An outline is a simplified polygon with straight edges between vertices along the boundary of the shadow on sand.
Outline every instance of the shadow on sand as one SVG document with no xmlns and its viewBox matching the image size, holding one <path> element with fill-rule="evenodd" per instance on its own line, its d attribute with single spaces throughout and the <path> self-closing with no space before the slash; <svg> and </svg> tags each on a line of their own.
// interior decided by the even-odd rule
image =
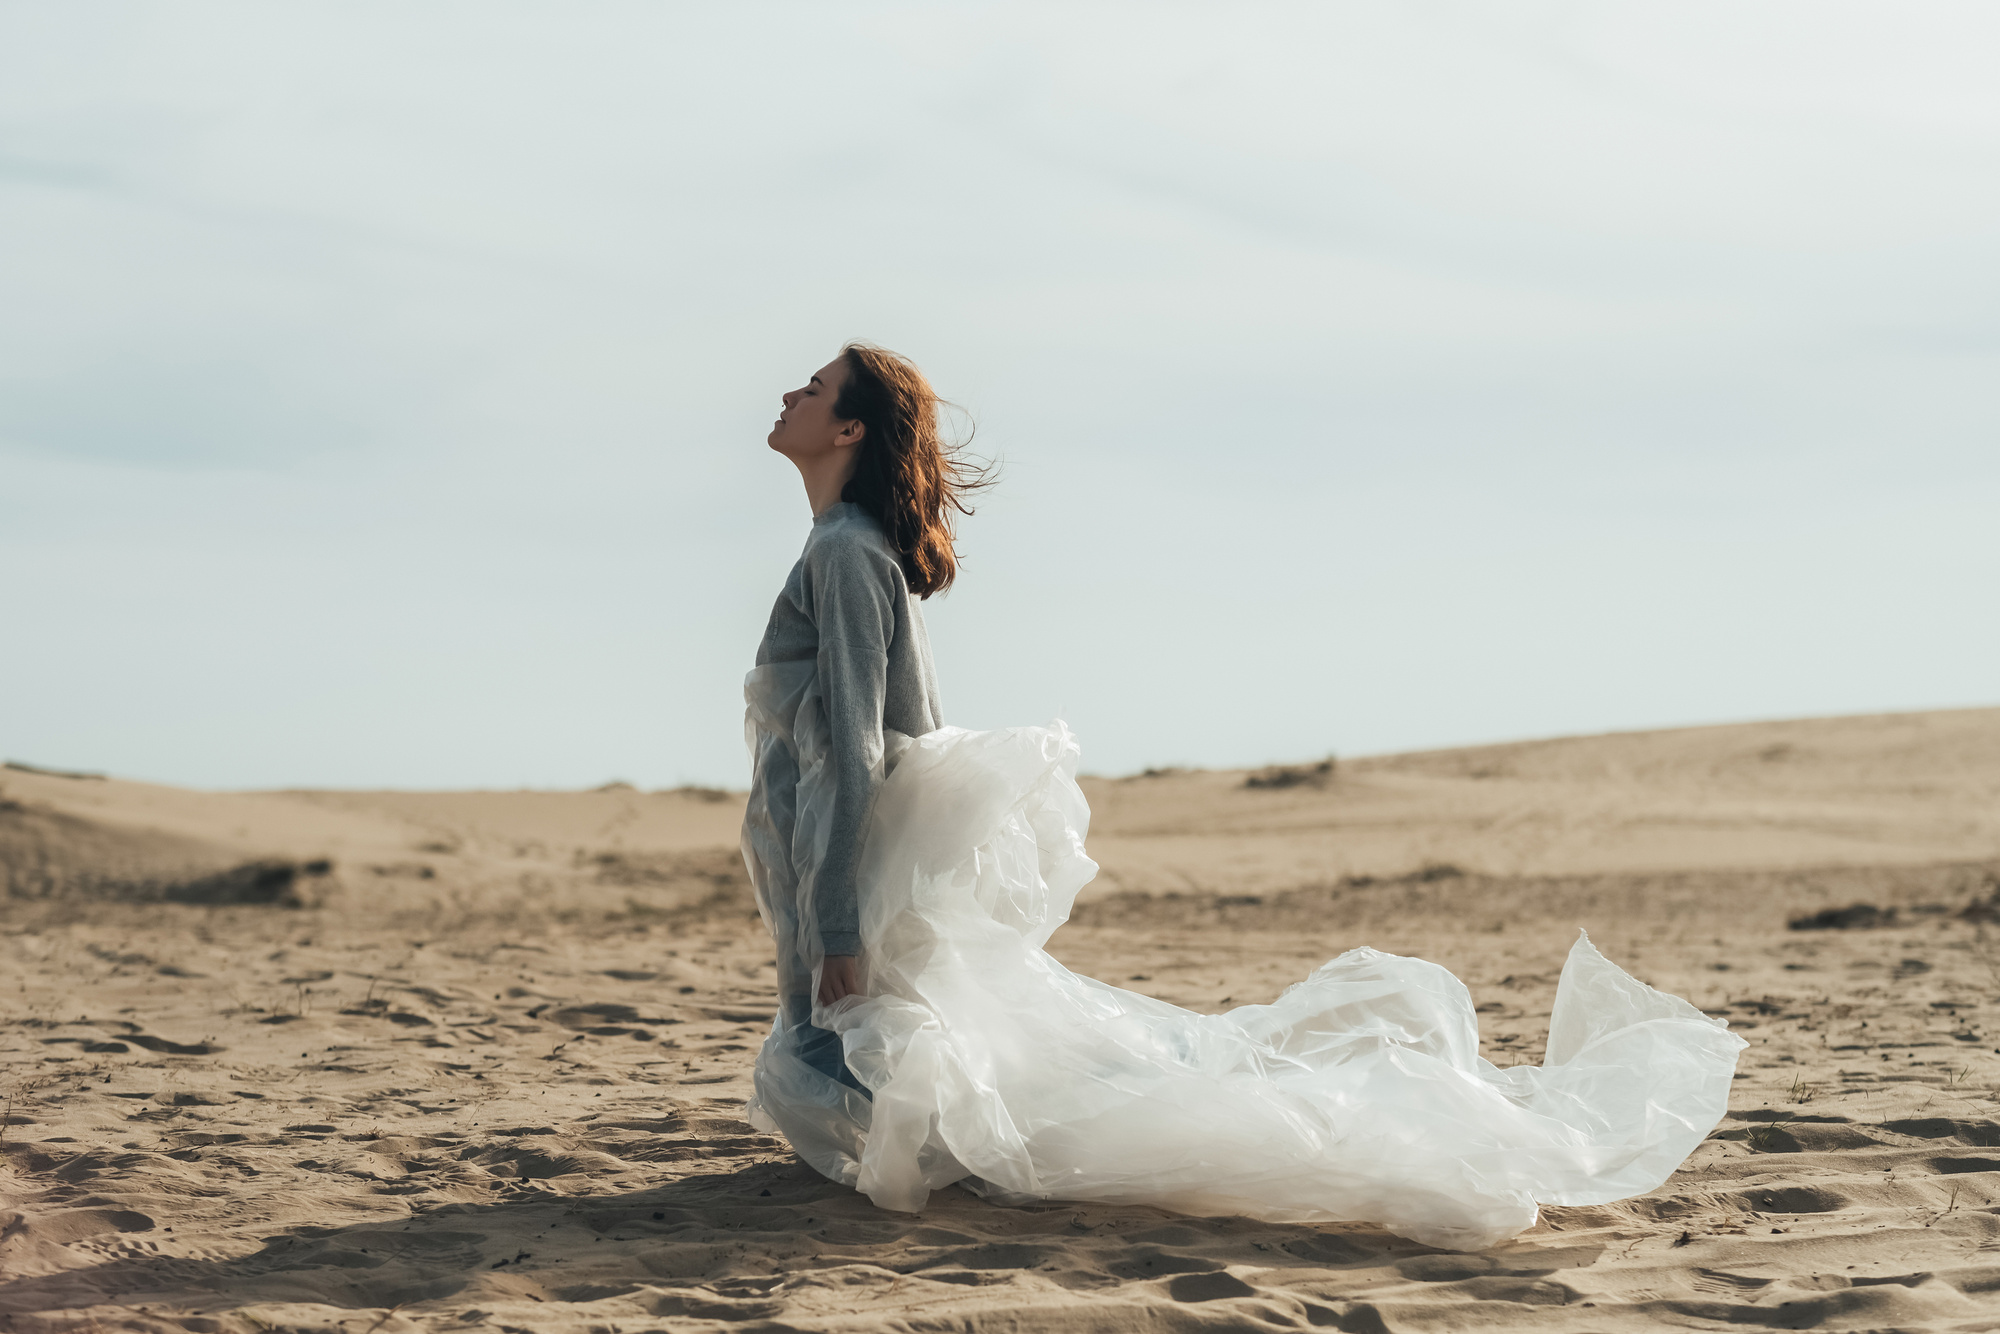
<svg viewBox="0 0 2000 1334">
<path fill-rule="evenodd" d="M 1513 1268 L 1498 1257 L 1441 1253 L 1376 1231 L 1270 1224 L 1238 1218 L 1187 1218 L 1147 1208 L 1063 1204 L 1003 1209 L 954 1188 L 939 1193 L 921 1216 L 889 1213 L 794 1161 L 693 1176 L 624 1195 L 567 1195 L 528 1181 L 499 1203 L 442 1204 L 399 1219 L 290 1230 L 270 1237 L 253 1253 L 221 1259 L 170 1254 L 145 1232 L 125 1232 L 99 1249 L 125 1251 L 92 1266 L 0 1284 L 0 1319 L 18 1329 L 20 1318 L 109 1306 L 212 1314 L 243 1307 L 297 1303 L 418 1315 L 414 1307 L 476 1323 L 489 1314 L 480 1307 L 617 1301 L 622 1314 L 759 1322 L 779 1315 L 801 1276 L 843 1269 L 843 1286 L 914 1279 L 987 1286 L 1027 1270 L 1062 1287 L 1107 1295 L 1135 1283 L 1181 1303 L 1250 1296 L 1257 1290 L 1224 1271 L 1228 1265 L 1302 1271 L 1381 1269 L 1428 1281 L 1484 1276 L 1530 1284 L 1587 1258 L 1537 1251 L 1533 1268 Z"/>
</svg>

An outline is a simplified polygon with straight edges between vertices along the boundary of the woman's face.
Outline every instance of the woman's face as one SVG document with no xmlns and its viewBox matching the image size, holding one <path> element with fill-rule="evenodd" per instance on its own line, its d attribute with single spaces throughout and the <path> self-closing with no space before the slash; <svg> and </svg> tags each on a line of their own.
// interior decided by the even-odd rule
<svg viewBox="0 0 2000 1334">
<path fill-rule="evenodd" d="M 836 358 L 813 374 L 805 386 L 783 394 L 784 407 L 767 439 L 772 449 L 797 461 L 810 460 L 858 442 L 862 428 L 859 422 L 838 419 L 833 411 L 848 374 L 845 358 Z"/>
</svg>

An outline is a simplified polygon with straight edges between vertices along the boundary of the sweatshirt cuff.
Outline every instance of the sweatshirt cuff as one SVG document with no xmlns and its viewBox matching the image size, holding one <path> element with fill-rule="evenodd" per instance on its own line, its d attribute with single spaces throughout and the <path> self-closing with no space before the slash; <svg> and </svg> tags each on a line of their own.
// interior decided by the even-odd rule
<svg viewBox="0 0 2000 1334">
<path fill-rule="evenodd" d="M 823 950 L 826 955 L 859 955 L 861 942 L 858 932 L 823 932 L 822 937 Z"/>
</svg>

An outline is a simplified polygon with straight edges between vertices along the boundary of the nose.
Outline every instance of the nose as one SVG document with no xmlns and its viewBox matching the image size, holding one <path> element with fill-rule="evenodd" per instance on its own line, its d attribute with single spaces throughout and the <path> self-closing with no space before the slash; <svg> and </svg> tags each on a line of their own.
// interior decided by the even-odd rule
<svg viewBox="0 0 2000 1334">
<path fill-rule="evenodd" d="M 781 400 L 786 410 L 793 406 L 799 391 L 788 391 L 781 395 Z"/>
</svg>

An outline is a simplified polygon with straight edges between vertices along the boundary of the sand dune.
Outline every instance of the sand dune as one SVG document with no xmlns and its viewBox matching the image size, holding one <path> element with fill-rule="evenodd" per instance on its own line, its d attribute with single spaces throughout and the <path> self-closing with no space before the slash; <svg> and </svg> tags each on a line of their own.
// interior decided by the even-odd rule
<svg viewBox="0 0 2000 1334">
<path fill-rule="evenodd" d="M 1267 893 L 1359 875 L 1394 877 L 1437 863 L 1502 877 L 1758 868 L 1917 865 L 2000 856 L 2000 708 L 1767 723 L 1562 739 L 1362 759 L 1341 764 L 1325 785 L 1251 788 L 1243 771 L 1188 771 L 1083 782 L 1092 806 L 1091 850 L 1104 869 L 1085 897 L 1127 892 Z M 643 793 L 621 784 L 593 792 L 316 792 L 208 793 L 114 780 L 90 781 L 0 769 L 0 794 L 13 813 L 0 822 L 0 859 L 16 897 L 85 892 L 117 897 L 116 869 L 134 884 L 200 871 L 261 861 L 330 862 L 334 879 L 313 889 L 315 899 L 373 903 L 478 902 L 574 895 L 589 903 L 616 903 L 616 890 L 690 889 L 731 867 L 743 795 L 702 788 Z"/>
<path fill-rule="evenodd" d="M 1876 866 L 1984 858 L 2000 854 L 2000 708 L 1768 723 L 1572 738 L 1371 758 L 1343 763 L 1326 787 L 1248 788 L 1241 773 L 1199 771 L 1085 783 L 1093 811 L 1091 851 L 1104 867 L 1097 892 L 1175 888 L 1222 893 L 1262 892 L 1345 875 L 1398 875 L 1435 862 L 1498 875 L 1588 874 L 1818 865 Z"/>
<path fill-rule="evenodd" d="M 1328 786 L 1245 787 L 1241 772 L 1092 781 L 1093 847 L 1112 874 L 1053 943 L 1070 966 L 1203 1010 L 1267 999 L 1321 959 L 1359 942 L 1437 959 L 1473 987 L 1487 1055 L 1501 1064 L 1539 1060 L 1556 973 L 1576 925 L 1646 980 L 1688 996 L 1749 1038 L 1730 1117 L 1675 1178 L 1651 1196 L 1599 1209 L 1555 1209 L 1515 1243 L 1475 1256 L 1432 1251 L 1365 1227 L 1291 1227 L 1091 1205 L 1001 1209 L 948 1189 L 919 1218 L 885 1213 L 818 1178 L 740 1120 L 750 1063 L 771 1011 L 769 952 L 731 859 L 740 799 L 708 793 L 200 793 L 0 771 L 0 859 L 9 874 L 0 941 L 0 1330 L 783 1330 L 1633 1330 L 1657 1328 L 1988 1329 L 2000 1321 L 2000 949 L 1977 906 L 2000 892 L 2000 709 L 1576 739 L 1343 763 Z M 331 863 L 270 903 L 172 901 L 168 890 L 249 865 Z M 1863 899 L 1898 913 L 1877 930 L 1788 930 L 1786 918 Z"/>
<path fill-rule="evenodd" d="M 636 893 L 647 905 L 668 908 L 741 874 L 735 853 L 742 795 L 697 788 L 645 794 L 622 784 L 594 792 L 333 792 L 205 793 L 129 781 L 68 779 L 10 768 L 0 775 L 0 863 L 13 898 L 195 901 L 205 880 L 231 868 L 291 865 L 300 869 L 293 892 L 282 900 L 374 911 L 453 905 L 490 912 L 509 908 L 595 910 L 618 908 Z"/>
</svg>

